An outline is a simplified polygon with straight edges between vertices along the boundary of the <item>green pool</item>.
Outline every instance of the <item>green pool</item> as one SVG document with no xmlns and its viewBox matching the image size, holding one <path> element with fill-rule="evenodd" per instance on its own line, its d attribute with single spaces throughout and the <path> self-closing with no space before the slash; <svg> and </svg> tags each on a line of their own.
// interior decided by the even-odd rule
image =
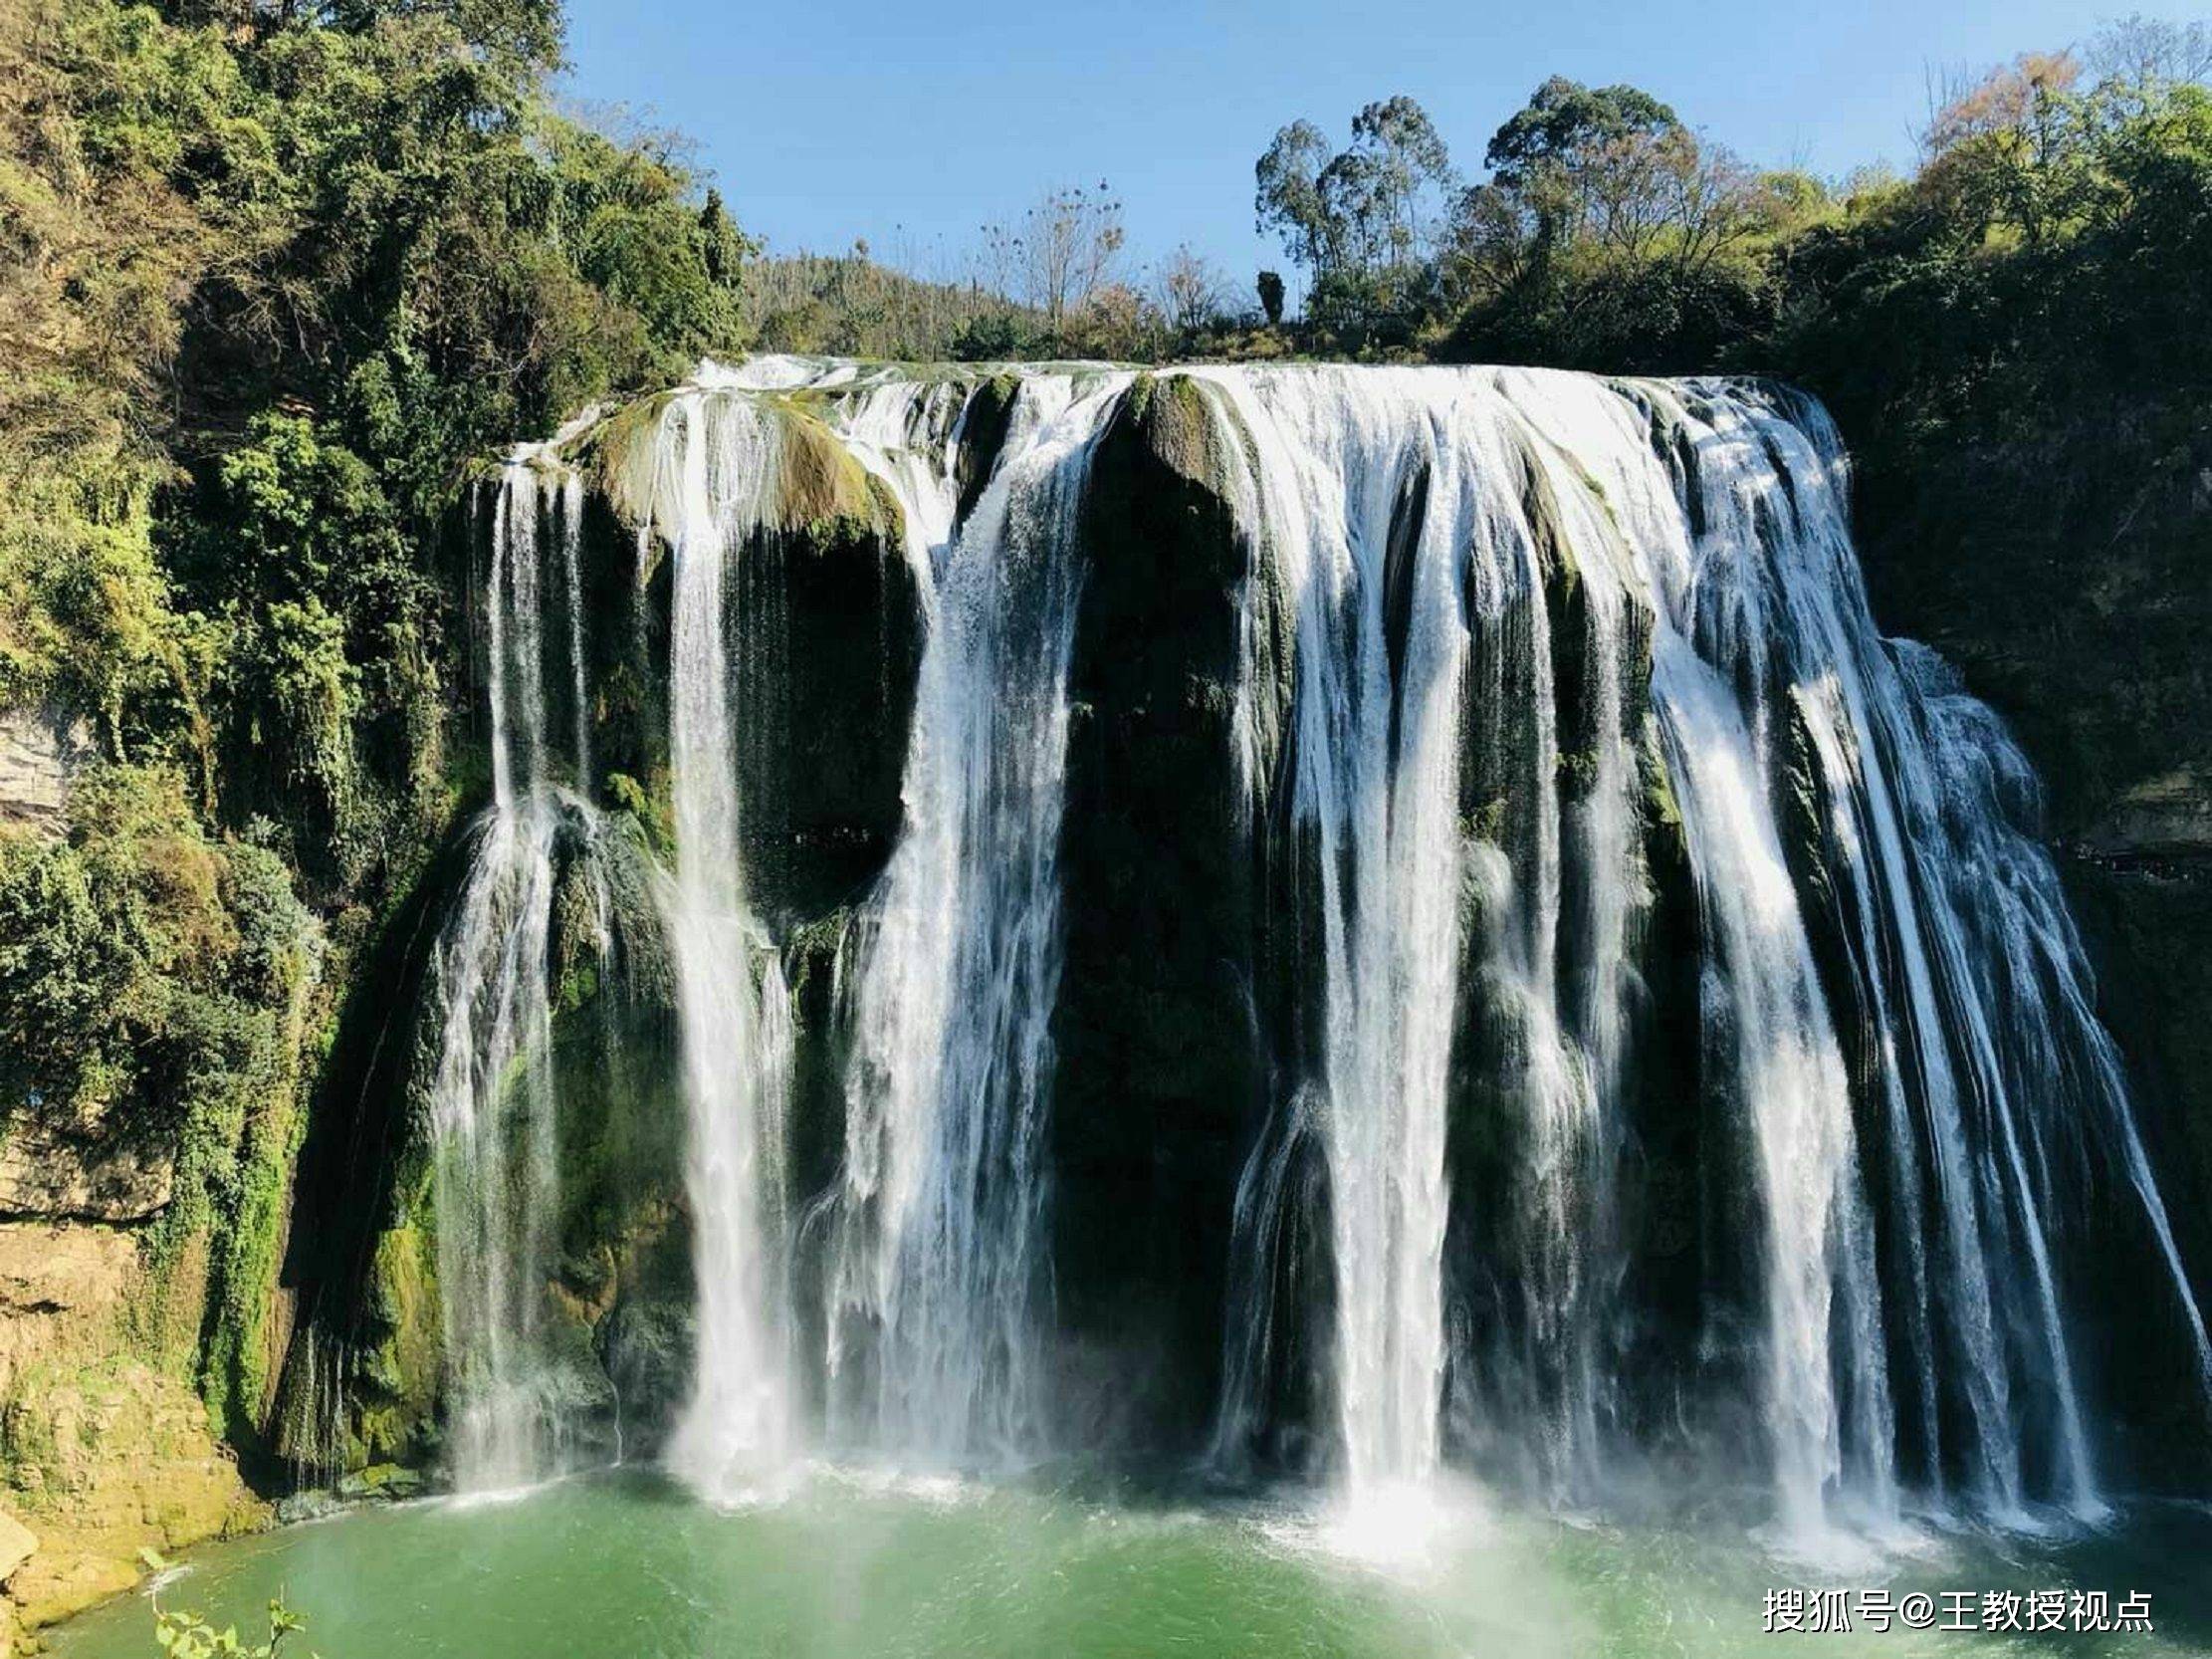
<svg viewBox="0 0 2212 1659">
<path fill-rule="evenodd" d="M 1227 1659 L 1608 1656 L 1785 1654 L 1800 1646 L 1874 1654 L 2212 1654 L 2212 1515 L 2197 1507 L 2142 1507 L 2107 1532 L 2066 1540 L 1922 1539 L 1871 1559 L 1820 1567 L 1774 1559 L 1730 1528 L 1580 1526 L 1503 1509 L 1468 1491 L 1430 1507 L 1392 1504 L 1359 1523 L 1292 1501 L 1177 1500 L 887 1478 L 823 1469 L 773 1505 L 718 1512 L 652 1476 L 615 1474 L 564 1482 L 505 1501 L 434 1501 L 356 1512 L 197 1552 L 151 1591 L 122 1598 L 51 1634 L 60 1659 L 144 1659 L 155 1654 L 152 1599 L 248 1626 L 280 1591 L 311 1623 L 298 1652 L 330 1659 L 786 1659 L 1189 1655 Z M 1901 1607 L 1912 1592 L 1971 1591 L 1978 1623 L 1985 1592 L 2076 1591 L 2149 1595 L 2153 1633 L 1870 1631 L 1862 1617 L 1870 1589 Z M 1767 1634 L 1767 1591 L 1847 1588 L 1853 1634 Z"/>
</svg>

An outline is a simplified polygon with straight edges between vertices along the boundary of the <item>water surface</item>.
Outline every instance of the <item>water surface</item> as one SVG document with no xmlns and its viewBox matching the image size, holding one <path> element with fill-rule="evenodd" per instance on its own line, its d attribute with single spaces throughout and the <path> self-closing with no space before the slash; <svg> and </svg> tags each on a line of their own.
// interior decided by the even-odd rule
<svg viewBox="0 0 2212 1659">
<path fill-rule="evenodd" d="M 161 1601 L 252 1628 L 279 1591 L 311 1621 L 302 1651 L 332 1659 L 923 1659 L 1008 1656 L 1400 1659 L 1774 1655 L 1801 1646 L 1868 1654 L 2077 1654 L 2164 1656 L 2212 1653 L 2212 1515 L 2195 1507 L 2146 1507 L 2109 1532 L 2037 1541 L 1927 1538 L 1879 1563 L 1823 1568 L 1776 1561 L 1731 1528 L 1580 1526 L 1501 1510 L 1469 1492 L 1431 1514 L 1413 1500 L 1356 1524 L 1294 1503 L 1165 1502 L 816 1472 L 775 1504 L 716 1510 L 651 1477 L 618 1475 L 564 1482 L 507 1501 L 433 1501 L 353 1513 L 198 1552 L 158 1592 Z M 2150 1593 L 2155 1633 L 2021 1636 L 1937 1631 L 1774 1636 L 1763 1631 L 1767 1590 L 1808 1584 L 1912 1591 L 2090 1588 Z M 151 1601 L 144 1593 L 120 1598 L 52 1634 L 58 1659 L 143 1659 L 153 1654 Z"/>
</svg>

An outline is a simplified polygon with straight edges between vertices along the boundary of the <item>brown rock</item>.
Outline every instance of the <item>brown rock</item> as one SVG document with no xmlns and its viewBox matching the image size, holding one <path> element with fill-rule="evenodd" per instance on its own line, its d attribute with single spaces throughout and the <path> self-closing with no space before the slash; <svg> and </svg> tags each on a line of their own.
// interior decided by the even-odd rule
<svg viewBox="0 0 2212 1659">
<path fill-rule="evenodd" d="M 119 1135 L 105 1121 L 58 1112 L 39 1114 L 18 1113 L 0 1146 L 0 1214 L 122 1222 L 148 1219 L 168 1204 L 173 1188 L 174 1145 Z"/>
<path fill-rule="evenodd" d="M 136 1585 L 140 1574 L 134 1559 L 96 1552 L 43 1551 L 18 1572 L 9 1589 L 18 1604 L 23 1625 L 34 1628 L 58 1622 Z"/>
<path fill-rule="evenodd" d="M 0 1586 L 4 1586 L 20 1567 L 35 1554 L 39 1546 L 39 1540 L 30 1530 L 5 1511 L 0 1511 Z"/>
<path fill-rule="evenodd" d="M 136 1280 L 138 1246 L 133 1235 L 101 1226 L 39 1222 L 0 1224 L 0 1397 L 5 1397 L 23 1366 L 68 1352 L 84 1352 L 103 1346 Z"/>
<path fill-rule="evenodd" d="M 204 1407 L 186 1383 L 142 1365 L 110 1363 L 75 1372 L 45 1368 L 24 1381 L 6 1407 L 11 1425 L 44 1453 L 12 1471 L 27 1492 L 40 1535 L 38 1550 L 6 1585 L 28 1627 L 63 1619 L 138 1581 L 141 1551 L 150 1546 L 165 1552 L 264 1525 L 268 1511 L 245 1487 L 232 1460 L 215 1444 Z"/>
</svg>

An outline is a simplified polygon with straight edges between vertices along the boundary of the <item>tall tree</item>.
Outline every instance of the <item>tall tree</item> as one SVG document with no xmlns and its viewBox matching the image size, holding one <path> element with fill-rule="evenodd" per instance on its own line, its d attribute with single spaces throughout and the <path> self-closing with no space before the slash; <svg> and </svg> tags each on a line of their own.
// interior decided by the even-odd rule
<svg viewBox="0 0 2212 1659">
<path fill-rule="evenodd" d="M 1671 108 L 1639 89 L 1625 85 L 1594 89 L 1555 75 L 1541 84 L 1525 107 L 1497 128 L 1484 152 L 1495 186 L 1512 193 L 1531 209 L 1538 241 L 1547 246 L 1586 229 L 1603 235 L 1635 188 L 1630 175 L 1648 166 L 1660 147 L 1685 131 Z"/>
<path fill-rule="evenodd" d="M 1282 323 L 1285 301 L 1285 285 L 1280 273 L 1273 270 L 1262 270 L 1257 274 L 1256 287 L 1263 313 L 1270 327 L 1278 326 Z"/>
<path fill-rule="evenodd" d="M 1222 306 L 1222 284 L 1219 274 L 1205 257 L 1186 245 L 1180 245 L 1169 255 L 1158 274 L 1156 302 L 1160 312 L 1171 327 L 1187 335 L 1195 333 L 1213 321 Z"/>
<path fill-rule="evenodd" d="M 1279 234 L 1290 257 L 1310 273 L 1308 311 L 1317 307 L 1340 321 L 1363 323 L 1378 315 L 1401 315 L 1425 275 L 1427 260 L 1452 193 L 1452 172 L 1446 147 L 1424 108 L 1404 95 L 1367 105 L 1354 118 L 1351 144 L 1332 155 L 1323 132 L 1303 119 L 1282 127 L 1255 165 L 1257 229 Z"/>
<path fill-rule="evenodd" d="M 1255 165 L 1255 210 L 1257 231 L 1278 234 L 1293 262 L 1315 273 L 1331 270 L 1341 261 L 1342 226 L 1325 198 L 1321 175 L 1332 164 L 1327 137 L 1312 123 L 1301 118 L 1282 127 Z"/>
</svg>

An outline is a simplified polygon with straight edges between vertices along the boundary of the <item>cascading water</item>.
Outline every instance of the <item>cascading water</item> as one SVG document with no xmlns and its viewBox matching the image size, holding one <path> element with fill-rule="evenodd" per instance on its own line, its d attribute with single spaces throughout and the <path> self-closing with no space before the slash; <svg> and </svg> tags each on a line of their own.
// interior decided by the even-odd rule
<svg viewBox="0 0 2212 1659">
<path fill-rule="evenodd" d="M 1474 1375 L 1475 1439 L 1534 1441 L 1541 1483 L 1556 1496 L 1599 1495 L 1621 1375 L 1619 1181 L 1646 891 L 1629 676 L 1649 636 L 1649 692 L 1702 913 L 1704 1068 L 1749 1172 L 1759 1285 L 1753 1376 L 1783 1537 L 1817 1539 L 1837 1518 L 1892 1515 L 1901 1487 L 2017 1522 L 2030 1492 L 2087 1516 L 2099 1510 L 2052 1257 L 2048 1172 L 2085 1125 L 2106 1138 L 2199 1329 L 2051 868 L 2005 801 L 2025 772 L 1986 714 L 1873 629 L 1849 547 L 1835 438 L 1818 410 L 1750 387 L 1631 385 L 1529 371 L 1199 370 L 1225 394 L 1256 482 L 1232 490 L 1255 561 L 1254 594 L 1287 590 L 1298 618 L 1286 771 L 1300 826 L 1314 838 L 1324 1036 L 1296 1113 L 1321 1132 L 1336 1283 L 1330 1375 L 1350 1487 L 1422 1477 L 1437 1461 L 1439 1378 L 1454 1365 Z M 1438 1315 L 1448 1204 L 1473 1202 L 1446 1169 L 1446 1055 L 1477 1057 L 1521 1125 L 1502 1218 L 1469 1218 L 1469 1233 L 1511 1243 L 1485 1255 L 1489 1321 L 1449 1354 Z M 1820 961 L 1819 927 L 1834 928 L 1851 965 L 1884 1138 L 1862 1142 L 1847 1049 Z M 1827 880 L 1811 890 L 1789 813 L 1794 738 L 1817 775 Z M 1239 1198 L 1239 1248 L 1257 1251 L 1280 1223 L 1245 1206 L 1253 1190 L 1293 1191 L 1276 1171 Z M 1476 989 L 1475 1029 L 1449 1030 L 1449 996 L 1464 975 Z M 1890 1352 L 1910 1355 L 1915 1410 L 1892 1398 Z M 1231 1387 L 1252 1385 L 1246 1337 L 1230 1332 Z M 1864 1171 L 1873 1164 L 1893 1215 L 1878 1216 Z M 1463 941 L 1443 895 L 1466 893 Z M 1271 1329 L 1276 1310 L 1232 1310 Z"/>
<path fill-rule="evenodd" d="M 865 917 L 847 999 L 853 1050 L 846 1089 L 845 1164 L 837 1194 L 828 1314 L 832 1390 L 855 1362 L 868 1367 L 852 1408 L 873 1416 L 845 1430 L 873 1447 L 940 1463 L 1032 1450 L 1042 1433 L 1035 1327 L 1043 1282 L 1041 1145 L 1051 1061 L 1048 1031 L 1059 970 L 1057 861 L 1068 724 L 1066 684 L 1080 575 L 1074 532 L 1090 452 L 1129 377 L 1030 373 L 1021 379 L 997 466 L 965 523 L 954 533 L 955 465 L 915 454 L 914 435 L 942 430 L 918 388 L 900 388 L 861 406 L 847 426 L 857 450 L 904 502 L 911 560 L 935 584 L 903 790 L 906 815 L 897 849 Z"/>
<path fill-rule="evenodd" d="M 1261 927 L 1290 992 L 1254 998 L 1271 1117 L 1237 1186 L 1217 1455 L 1238 1461 L 1281 1401 L 1306 1399 L 1355 1504 L 1384 1515 L 1458 1458 L 1570 1505 L 1604 1502 L 1655 1447 L 1728 1445 L 1771 1483 L 1777 1537 L 1796 1543 L 1928 1509 L 2013 1523 L 2101 1511 L 2057 1193 L 2106 1174 L 2138 1198 L 2146 1253 L 2170 1274 L 2209 1393 L 2212 1360 L 2053 868 L 2031 834 L 2034 780 L 1995 722 L 1929 653 L 1875 631 L 1848 537 L 1841 448 L 1817 405 L 1749 382 L 1613 382 L 1542 371 L 1294 367 L 1195 368 L 1220 502 L 1249 561 L 1224 772 L 1268 874 Z M 1051 1437 L 1050 1101 L 1063 935 L 1059 873 L 1081 594 L 1114 525 L 1091 511 L 1091 457 L 1138 399 L 1119 371 L 1028 368 L 998 379 L 761 358 L 701 373 L 623 441 L 640 549 L 668 549 L 668 765 L 675 850 L 660 893 L 680 1033 L 699 1340 L 670 1462 L 717 1499 L 769 1490 L 804 1440 L 816 1350 L 831 1445 L 940 1467 L 1032 1453 Z M 491 593 L 495 802 L 444 948 L 438 1174 L 457 1467 L 472 1485 L 512 1484 L 555 1462 L 537 1332 L 556 1194 L 547 950 L 564 846 L 591 847 L 599 821 L 553 781 L 552 748 L 590 773 L 581 484 L 548 455 L 517 458 L 499 492 Z M 792 1028 L 808 959 L 750 907 L 741 755 L 760 710 L 735 623 L 746 561 L 834 467 L 868 480 L 870 534 L 898 535 L 925 631 L 890 860 L 840 923 L 830 1030 Z M 830 1060 L 829 1190 L 793 1215 L 795 1071 Z M 549 738 L 546 664 L 566 656 L 575 734 Z M 1325 1287 L 1281 1268 L 1288 1238 L 1321 1243 Z M 1312 1387 L 1281 1389 L 1269 1369 L 1320 1354 Z M 1295 1282 L 1326 1311 L 1275 1302 Z"/>
<path fill-rule="evenodd" d="M 450 1382 L 449 1458 L 460 1491 L 506 1490 L 542 1477 L 559 1466 L 567 1403 L 565 1382 L 541 1349 L 546 1284 L 558 1191 L 556 1090 L 552 1060 L 551 945 L 557 878 L 556 849 L 564 839 L 576 846 L 604 914 L 604 886 L 593 851 L 599 830 L 595 815 L 550 773 L 541 508 L 550 490 L 560 503 L 581 503 L 567 483 L 542 475 L 539 454 L 525 449 L 504 468 L 495 499 L 488 608 L 493 803 L 477 830 L 473 862 L 438 949 L 439 1057 L 430 1087 L 439 1272 Z M 564 508 L 553 527 L 559 549 L 573 548 L 575 513 Z M 580 613 L 572 585 L 566 606 L 580 651 Z"/>
<path fill-rule="evenodd" d="M 1336 1283 L 1333 1381 L 1346 1476 L 1355 1495 L 1427 1479 L 1437 1467 L 1446 1351 L 1441 1261 L 1445 1244 L 1448 1086 L 1462 959 L 1492 992 L 1507 1030 L 1502 1059 L 1530 1115 L 1524 1246 L 1530 1375 L 1546 1374 L 1545 1431 L 1556 1480 L 1595 1458 L 1596 1388 L 1587 1309 L 1606 1270 L 1585 1257 L 1603 1219 L 1604 1091 L 1621 1067 L 1621 985 L 1637 874 L 1618 661 L 1625 604 L 1609 566 L 1586 566 L 1593 734 L 1586 791 L 1574 809 L 1573 840 L 1589 875 L 1588 957 L 1562 968 L 1562 819 L 1546 561 L 1516 485 L 1533 456 L 1509 406 L 1487 382 L 1421 372 L 1212 370 L 1248 442 L 1256 479 L 1243 500 L 1246 538 L 1267 568 L 1249 591 L 1293 594 L 1296 664 L 1286 763 L 1296 823 L 1310 837 L 1322 936 L 1323 1037 L 1307 1083 L 1326 1165 Z M 1463 802 L 1490 803 L 1492 823 L 1469 834 Z"/>
<path fill-rule="evenodd" d="M 2136 1134 L 2049 859 L 2018 824 L 2027 769 L 1987 713 L 1927 671 L 1933 653 L 1883 640 L 1873 625 L 1848 536 L 1841 445 L 1818 406 L 1748 385 L 1604 387 L 1565 380 L 1535 416 L 1596 470 L 1643 569 L 1656 615 L 1652 680 L 1706 922 L 1709 1041 L 1725 1047 L 1734 1096 L 1753 1129 L 1765 1241 L 1764 1408 L 1783 1528 L 1814 1537 L 1837 1509 L 1882 1512 L 1895 1503 L 1900 1461 L 1927 1503 L 1960 1480 L 1967 1503 L 1998 1520 L 2019 1520 L 2033 1458 L 2041 1495 L 2085 1516 L 2100 1510 L 2053 1269 L 2047 1181 L 2085 1134 L 2107 1143 L 2138 1193 L 2203 1360 L 2202 1331 Z M 1886 1135 L 1860 1139 L 1831 998 L 1848 994 L 1876 1110 Z M 1821 982 L 1807 907 L 1818 904 L 1850 962 L 1852 992 Z M 1818 817 L 1815 857 L 1830 879 L 1808 888 L 1782 829 L 1789 810 Z M 1917 1409 L 1900 1409 L 1883 1358 L 1907 1354 Z M 1889 1200 L 1886 1218 L 1868 1203 L 1862 1171 L 1873 1168 Z"/>
<path fill-rule="evenodd" d="M 671 1466 L 708 1497 L 726 1501 L 758 1491 L 783 1471 L 793 1445 L 793 1380 L 782 1277 L 785 1256 L 783 1123 L 789 1083 L 791 1030 L 783 981 L 766 937 L 746 904 L 734 729 L 736 672 L 728 642 L 726 573 L 765 526 L 778 486 L 779 434 L 774 415 L 736 390 L 700 387 L 670 401 L 653 447 L 655 526 L 670 544 L 674 566 L 669 678 L 670 751 L 677 865 L 661 902 L 674 962 L 690 1134 L 685 1186 L 692 1207 L 698 1310 L 694 1381 L 668 1456 Z"/>
</svg>

